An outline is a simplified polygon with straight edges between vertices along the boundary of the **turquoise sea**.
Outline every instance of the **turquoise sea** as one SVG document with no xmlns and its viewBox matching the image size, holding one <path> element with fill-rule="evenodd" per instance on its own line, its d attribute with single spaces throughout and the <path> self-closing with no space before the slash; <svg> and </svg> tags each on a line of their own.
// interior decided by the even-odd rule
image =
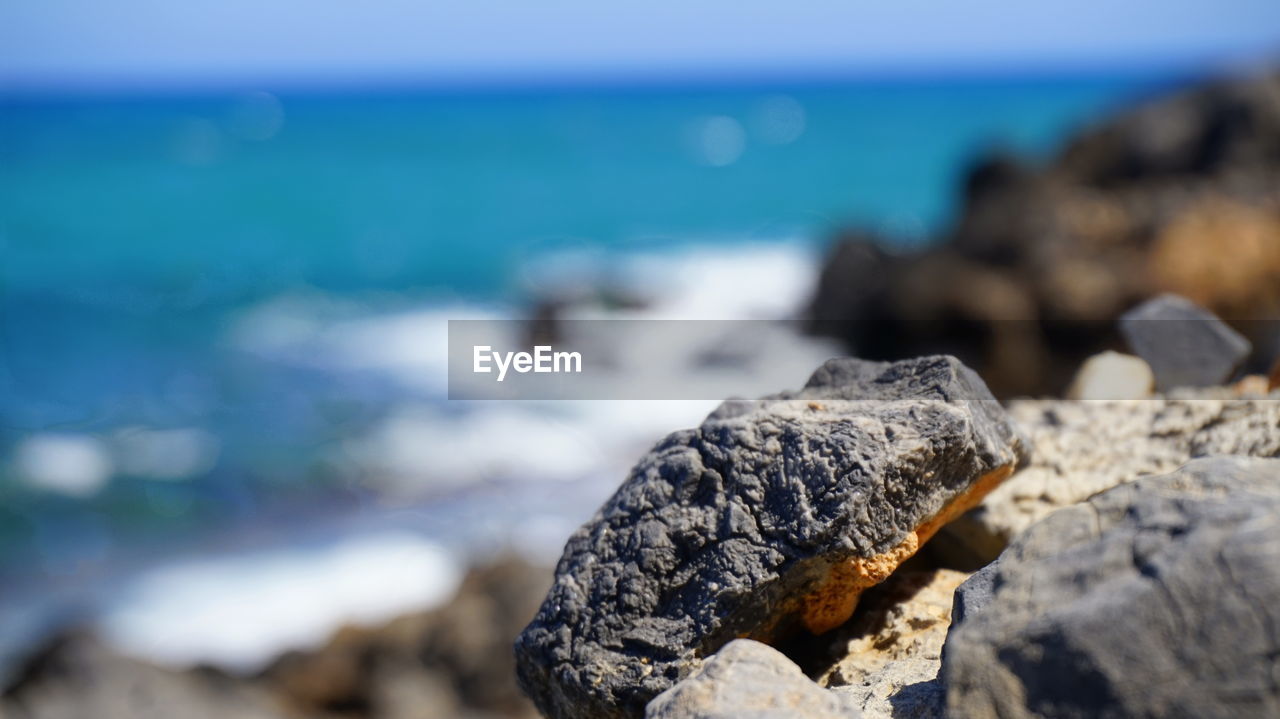
<svg viewBox="0 0 1280 719">
<path fill-rule="evenodd" d="M 759 86 L 261 92 L 256 91 L 134 97 L 0 97 L 0 584 L 8 597 L 78 596 L 124 571 L 213 544 L 242 548 L 246 537 L 289 536 L 326 518 L 412 506 L 417 516 L 448 506 L 449 517 L 419 523 L 449 529 L 468 520 L 459 498 L 495 483 L 555 475 L 561 465 L 477 464 L 472 457 L 492 450 L 454 434 L 469 426 L 542 428 L 546 421 L 452 407 L 426 377 L 435 355 L 431 322 L 472 311 L 512 315 L 553 277 L 570 282 L 584 255 L 606 269 L 638 254 L 667 254 L 675 264 L 693 248 L 709 268 L 739 266 L 748 247 L 782 248 L 810 264 L 838 228 L 867 225 L 903 243 L 922 242 L 954 213 L 959 181 L 973 158 L 992 146 L 1047 158 L 1070 132 L 1119 107 L 1176 83 L 1177 78 L 1139 73 L 1130 76 L 867 81 Z M 527 488 L 511 509 L 527 518 L 544 507 L 569 506 L 567 521 L 580 521 L 605 489 L 583 493 L 585 509 Z M 617 471 L 611 463 L 561 468 L 575 478 Z M 419 459 L 418 465 L 386 464 L 397 451 Z M 728 280 L 725 292 L 770 291 Z M 609 421 L 578 417 L 579 427 L 607 428 Z M 0 599 L 0 639 L 12 604 Z"/>
</svg>

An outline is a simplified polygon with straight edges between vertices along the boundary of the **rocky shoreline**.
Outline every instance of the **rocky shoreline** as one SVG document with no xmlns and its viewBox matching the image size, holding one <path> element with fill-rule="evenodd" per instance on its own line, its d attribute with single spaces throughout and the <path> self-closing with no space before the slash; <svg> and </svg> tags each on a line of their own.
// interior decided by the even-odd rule
<svg viewBox="0 0 1280 719">
<path fill-rule="evenodd" d="M 804 390 L 753 403 L 727 402 L 696 430 L 675 433 L 642 460 L 612 500 L 570 540 L 543 608 L 515 644 L 521 684 L 547 717 L 818 717 L 1155 715 L 1263 716 L 1280 709 L 1280 693 L 1269 678 L 1278 668 L 1280 584 L 1272 566 L 1280 548 L 1280 458 L 1280 437 L 1280 390 L 1253 381 L 1132 400 L 1019 400 L 1002 409 L 969 370 L 950 357 L 927 357 L 890 364 L 838 359 L 819 369 Z M 1171 624 L 1184 634 L 1210 632 L 1193 650 L 1182 648 Z M 1174 687 L 1167 698 L 1142 704 L 1152 685 Z M 1226 572 L 1208 591 L 1192 576 Z M 977 487 L 983 503 L 961 518 Z M 1125 612 L 1137 594 L 1151 607 Z M 859 596 L 885 581 L 865 607 Z M 1062 627 L 1041 626 L 1060 612 Z M 958 566 L 986 566 L 971 576 Z"/>
<path fill-rule="evenodd" d="M 1252 339 L 1257 353 L 1249 359 L 1249 370 L 1262 373 L 1280 349 L 1276 324 L 1280 311 L 1280 72 L 1211 83 L 1146 103 L 1081 133 L 1044 167 L 998 150 L 974 163 L 965 181 L 958 220 L 920 250 L 904 253 L 894 250 L 894 238 L 850 229 L 832 246 L 807 314 L 813 331 L 844 339 L 852 355 L 870 359 L 892 359 L 946 352 L 957 356 L 981 375 L 997 397 L 1060 396 L 1081 363 L 1093 354 L 1122 345 L 1116 318 L 1139 303 L 1165 292 L 1182 295 L 1231 322 Z"/>
<path fill-rule="evenodd" d="M 87 632 L 68 631 L 30 655 L 0 694 L 0 717 L 85 717 L 219 716 L 384 719 L 451 717 L 648 717 L 652 719 L 885 717 L 1276 716 L 1280 705 L 1280 338 L 1280 74 L 1210 85 L 1135 110 L 1083 134 L 1046 168 L 995 155 L 971 171 L 961 218 L 938 243 L 912 254 L 891 254 L 884 239 L 853 232 L 834 246 L 809 309 L 811 328 L 843 339 L 858 358 L 828 361 L 802 388 L 751 401 L 729 400 L 696 428 L 674 432 L 640 460 L 616 493 L 571 539 L 555 572 L 509 557 L 472 569 L 453 601 L 378 627 L 343 628 L 325 646 L 286 655 L 251 677 L 204 667 L 180 672 L 120 656 Z"/>
</svg>

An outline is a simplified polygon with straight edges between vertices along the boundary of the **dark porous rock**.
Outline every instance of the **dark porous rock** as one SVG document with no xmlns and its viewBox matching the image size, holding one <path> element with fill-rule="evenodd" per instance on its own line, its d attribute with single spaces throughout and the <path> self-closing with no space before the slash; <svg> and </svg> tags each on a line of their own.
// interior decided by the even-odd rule
<svg viewBox="0 0 1280 719">
<path fill-rule="evenodd" d="M 1060 510 L 1029 529 L 995 562 L 960 587 L 957 600 L 969 609 L 955 613 L 942 658 L 949 714 L 973 719 L 1032 717 L 1280 717 L 1280 460 L 1219 456 L 1193 461 L 1171 474 L 1145 478 L 1093 497 L 1087 503 Z"/>
<path fill-rule="evenodd" d="M 1120 318 L 1121 331 L 1133 351 L 1147 362 L 1154 372 L 1158 389 L 1165 391 L 1179 387 L 1200 387 L 1221 385 L 1229 379 L 1252 350 L 1249 341 L 1208 311 L 1179 295 L 1164 294 L 1135 307 Z"/>
<path fill-rule="evenodd" d="M 645 713 L 647 719 L 788 719 L 857 719 L 860 715 L 852 698 L 820 687 L 801 672 L 800 668 L 780 652 L 764 644 L 746 639 L 738 639 L 727 644 L 695 673 L 658 696 L 648 706 Z"/>
<path fill-rule="evenodd" d="M 862 590 L 883 580 L 943 524 L 975 504 L 1013 470 L 1025 444 L 978 377 L 952 357 L 934 356 L 896 363 L 832 360 L 817 371 L 804 389 L 757 401 L 727 401 L 697 428 L 671 434 L 640 460 L 616 494 L 568 542 L 551 590 L 536 617 L 515 643 L 520 684 L 545 714 L 552 717 L 636 717 L 655 696 L 695 670 L 701 661 L 737 637 L 773 642 L 802 630 L 822 633 L 848 620 Z"/>
</svg>

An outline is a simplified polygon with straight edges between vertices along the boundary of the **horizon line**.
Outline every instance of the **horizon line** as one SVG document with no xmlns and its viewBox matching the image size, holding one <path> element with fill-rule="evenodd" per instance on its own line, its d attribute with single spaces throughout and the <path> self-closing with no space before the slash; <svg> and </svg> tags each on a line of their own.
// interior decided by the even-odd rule
<svg viewBox="0 0 1280 719">
<path fill-rule="evenodd" d="M 802 66 L 780 68 L 624 69 L 612 72 L 551 72 L 527 73 L 479 72 L 447 74 L 407 71 L 336 73 L 324 78 L 311 73 L 277 73 L 265 76 L 175 78 L 68 77 L 44 80 L 0 78 L 0 102 L 49 99 L 116 99 L 209 96 L 261 91 L 282 95 L 374 95 L 409 93 L 455 95 L 541 94 L 548 93 L 759 89 L 789 87 L 835 87 L 849 85 L 1009 82 L 1115 80 L 1186 82 L 1222 76 L 1250 75 L 1280 67 L 1280 53 L 1240 60 L 1099 62 L 966 63 L 941 66 L 931 63 L 904 63 L 841 68 Z"/>
</svg>

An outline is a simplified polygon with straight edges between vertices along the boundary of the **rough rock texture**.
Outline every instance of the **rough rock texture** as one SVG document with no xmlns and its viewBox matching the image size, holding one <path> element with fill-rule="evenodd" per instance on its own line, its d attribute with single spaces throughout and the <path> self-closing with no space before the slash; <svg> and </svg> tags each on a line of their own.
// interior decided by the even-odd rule
<svg viewBox="0 0 1280 719">
<path fill-rule="evenodd" d="M 738 639 L 727 644 L 695 673 L 661 694 L 650 703 L 645 712 L 646 719 L 798 719 L 856 719 L 860 716 L 851 697 L 824 690 L 803 674 L 792 661 L 772 647 L 747 639 Z"/>
<path fill-rule="evenodd" d="M 1046 518 L 1022 535 L 997 562 L 980 572 L 991 590 L 951 628 L 942 663 L 950 714 L 965 717 L 1280 717 L 1280 459 L 1216 458 L 1194 461 L 1177 472 L 1124 485 Z"/>
<path fill-rule="evenodd" d="M 1143 476 L 1171 471 L 1192 458 L 1221 454 L 1267 457 L 1280 456 L 1280 392 L 1267 397 L 1240 398 L 1227 388 L 1179 392 L 1147 400 L 1074 402 L 1057 400 L 1022 400 L 1009 403 L 1009 413 L 1030 438 L 1033 449 L 1029 464 L 995 490 L 975 509 L 943 530 L 954 543 L 965 546 L 981 564 L 994 559 L 1015 535 L 1057 508 L 1081 502 L 1096 493 Z"/>
<path fill-rule="evenodd" d="M 1091 357 L 1084 362 L 1068 390 L 1065 398 L 1074 400 L 1129 399 L 1139 399 L 1148 397 L 1154 392 L 1155 378 L 1151 368 L 1142 358 L 1111 351 L 1107 351 Z"/>
<path fill-rule="evenodd" d="M 802 628 L 819 634 L 848 620 L 862 590 L 884 579 L 942 525 L 1003 480 L 1017 463 L 1023 444 L 979 378 L 952 357 L 926 357 L 894 364 L 833 359 L 817 371 L 803 390 L 759 401 L 727 401 L 698 428 L 671 434 L 638 463 L 620 489 L 589 522 L 571 537 L 556 571 L 555 582 L 536 618 L 515 643 L 520 684 L 546 715 L 559 718 L 639 716 L 648 701 L 697 668 L 700 660 L 738 636 L 772 642 Z"/>
<path fill-rule="evenodd" d="M 1125 313 L 1120 319 L 1120 329 L 1131 349 L 1146 361 L 1154 372 L 1158 389 L 1165 391 L 1181 387 L 1203 387 L 1220 385 L 1228 381 L 1251 351 L 1251 343 L 1205 309 L 1179 295 L 1165 294 L 1154 298 Z"/>
<path fill-rule="evenodd" d="M 965 573 L 941 568 L 932 572 L 914 571 L 897 573 L 878 590 L 874 605 L 840 629 L 834 653 L 839 659 L 817 679 L 820 685 L 838 688 L 839 692 L 852 697 L 866 719 L 879 719 L 938 716 L 944 693 L 934 681 L 940 665 L 941 650 L 951 621 L 953 596 L 958 586 L 969 576 Z"/>
<path fill-rule="evenodd" d="M 271 701 L 269 693 L 213 671 L 175 672 L 120 656 L 89 635 L 73 632 L 51 641 L 43 650 L 29 659 L 0 698 L 0 716 L 11 719 L 169 719 L 176 717 L 195 719 L 220 719 L 231 716 L 247 719 L 283 719 L 289 715 Z"/>
<path fill-rule="evenodd" d="M 970 171 L 958 222 L 917 252 L 888 252 L 898 241 L 852 230 L 840 238 L 826 261 L 808 314 L 814 331 L 843 339 L 858 357 L 889 360 L 938 352 L 954 353 L 979 372 L 997 396 L 1060 395 L 1085 357 L 1121 346 L 1114 322 L 1124 311 L 1162 291 L 1181 294 L 1232 322 L 1280 318 L 1280 72 L 1260 77 L 1226 80 L 1154 100 L 1079 134 L 1048 166 L 1039 167 L 998 152 L 982 160 Z M 1275 323 L 1236 324 L 1261 351 L 1255 361 L 1270 363 L 1278 349 Z"/>
</svg>

